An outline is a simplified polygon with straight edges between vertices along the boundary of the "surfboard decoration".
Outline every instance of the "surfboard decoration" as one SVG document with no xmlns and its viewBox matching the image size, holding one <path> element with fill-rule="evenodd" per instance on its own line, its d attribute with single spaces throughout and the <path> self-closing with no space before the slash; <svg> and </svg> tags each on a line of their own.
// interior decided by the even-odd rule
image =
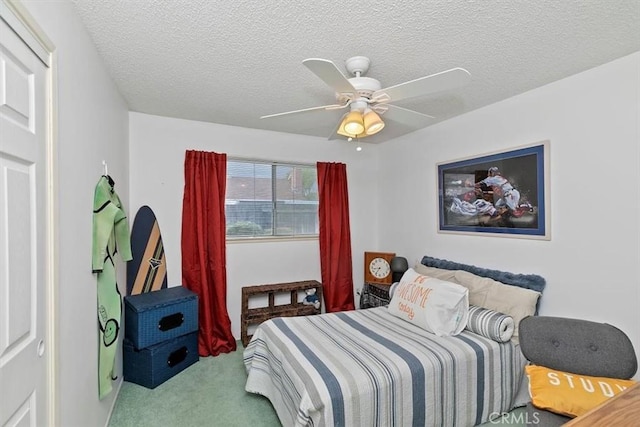
<svg viewBox="0 0 640 427">
<path fill-rule="evenodd" d="M 133 259 L 127 263 L 127 295 L 135 295 L 167 288 L 166 264 L 164 248 L 159 226 L 156 218 L 150 207 L 145 205 L 140 208 L 135 217 L 131 234 L 131 244 Z"/>
</svg>

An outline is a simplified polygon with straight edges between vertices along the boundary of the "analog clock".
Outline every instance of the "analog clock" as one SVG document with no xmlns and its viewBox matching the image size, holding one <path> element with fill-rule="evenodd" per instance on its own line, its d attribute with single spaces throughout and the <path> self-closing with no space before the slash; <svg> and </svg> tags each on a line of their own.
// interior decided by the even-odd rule
<svg viewBox="0 0 640 427">
<path fill-rule="evenodd" d="M 389 275 L 390 269 L 390 264 L 383 258 L 377 258 L 373 259 L 369 265 L 369 271 L 375 278 L 379 279 L 383 279 Z"/>
<path fill-rule="evenodd" d="M 392 274 L 390 266 L 390 261 L 395 255 L 394 253 L 378 252 L 365 252 L 365 257 L 364 274 L 365 282 L 387 284 L 391 284 Z"/>
</svg>

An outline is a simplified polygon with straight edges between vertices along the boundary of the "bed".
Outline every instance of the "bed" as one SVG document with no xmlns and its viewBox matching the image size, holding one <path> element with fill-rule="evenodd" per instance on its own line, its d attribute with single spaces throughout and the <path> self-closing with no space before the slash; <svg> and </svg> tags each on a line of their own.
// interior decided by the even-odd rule
<svg viewBox="0 0 640 427">
<path fill-rule="evenodd" d="M 513 408 L 526 362 L 516 340 L 499 342 L 466 329 L 456 336 L 439 336 L 393 315 L 387 307 L 302 317 L 271 319 L 258 327 L 244 352 L 244 361 L 247 372 L 246 391 L 267 396 L 284 426 L 472 426 L 488 421 Z M 475 274 L 489 271 L 468 272 L 471 266 L 457 264 L 448 271 L 447 266 L 429 267 L 430 259 L 422 262 L 431 275 L 441 274 L 454 282 L 463 276 L 472 275 L 476 281 L 495 280 Z M 487 289 L 470 291 L 470 299 L 487 298 Z"/>
</svg>

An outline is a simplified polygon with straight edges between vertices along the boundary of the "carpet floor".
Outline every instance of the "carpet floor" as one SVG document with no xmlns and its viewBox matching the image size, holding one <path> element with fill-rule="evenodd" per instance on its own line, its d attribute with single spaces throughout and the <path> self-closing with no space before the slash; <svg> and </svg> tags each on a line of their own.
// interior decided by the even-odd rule
<svg viewBox="0 0 640 427">
<path fill-rule="evenodd" d="M 243 345 L 238 341 L 238 351 L 214 357 L 201 358 L 198 362 L 154 389 L 150 389 L 125 381 L 121 388 L 108 427 L 198 427 L 202 426 L 223 427 L 276 427 L 281 425 L 271 404 L 265 397 L 245 392 L 244 388 L 246 377 L 243 361 Z M 502 418 L 482 426 L 524 426 L 524 415 L 519 408 Z"/>
</svg>

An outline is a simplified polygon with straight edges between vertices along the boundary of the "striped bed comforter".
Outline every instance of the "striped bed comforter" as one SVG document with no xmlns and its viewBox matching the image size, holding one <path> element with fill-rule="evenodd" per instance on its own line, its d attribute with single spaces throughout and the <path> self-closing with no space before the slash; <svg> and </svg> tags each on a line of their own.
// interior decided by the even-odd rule
<svg viewBox="0 0 640 427">
<path fill-rule="evenodd" d="M 511 342 L 499 343 L 465 330 L 456 337 L 439 337 L 389 314 L 386 306 L 369 309 L 312 316 L 271 319 L 258 327 L 244 352 L 244 361 L 247 373 L 246 391 L 266 396 L 271 402 L 284 426 L 474 426 L 511 409 L 522 378 L 525 361 L 518 346 Z"/>
</svg>

